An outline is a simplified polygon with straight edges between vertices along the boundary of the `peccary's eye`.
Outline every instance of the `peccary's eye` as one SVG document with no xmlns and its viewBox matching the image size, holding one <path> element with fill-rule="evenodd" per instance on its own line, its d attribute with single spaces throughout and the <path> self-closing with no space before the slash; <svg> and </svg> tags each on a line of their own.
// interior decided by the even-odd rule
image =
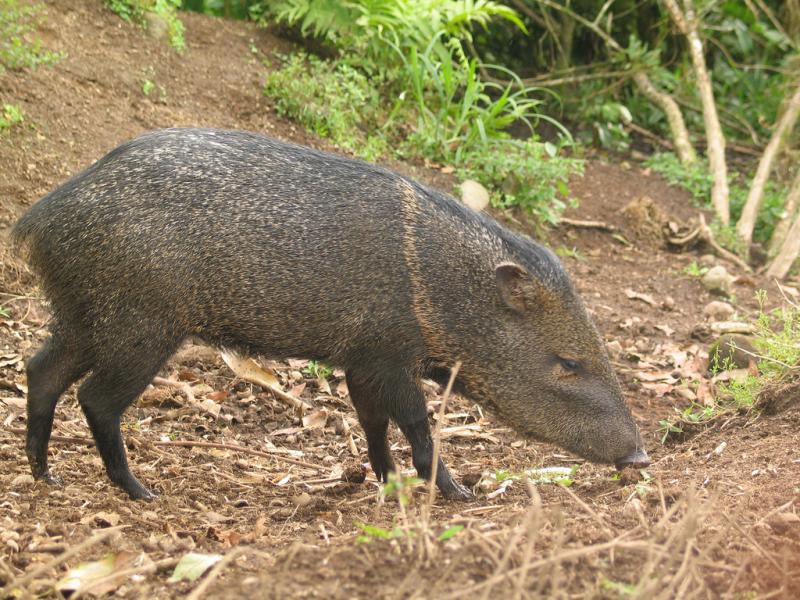
<svg viewBox="0 0 800 600">
<path fill-rule="evenodd" d="M 572 359 L 559 357 L 559 361 L 562 367 L 567 370 L 572 372 L 576 372 L 580 370 L 580 364 L 576 361 Z"/>
</svg>

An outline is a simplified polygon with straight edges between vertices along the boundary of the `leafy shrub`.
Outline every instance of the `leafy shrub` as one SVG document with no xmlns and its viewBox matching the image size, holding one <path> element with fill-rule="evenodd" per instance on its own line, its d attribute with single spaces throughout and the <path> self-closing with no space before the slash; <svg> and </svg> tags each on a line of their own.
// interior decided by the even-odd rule
<svg viewBox="0 0 800 600">
<path fill-rule="evenodd" d="M 375 160 L 387 150 L 384 139 L 375 133 L 381 110 L 380 96 L 365 75 L 345 64 L 328 62 L 313 56 L 300 53 L 287 57 L 281 57 L 284 66 L 269 73 L 266 80 L 264 94 L 274 99 L 277 112 L 300 123 L 309 130 L 322 137 L 329 138 L 338 146 L 368 160 Z"/>
<path fill-rule="evenodd" d="M 469 37 L 471 25 L 477 24 L 485 27 L 493 17 L 498 16 L 513 22 L 525 29 L 514 10 L 498 2 L 487 0 L 356 0 L 345 2 L 334 0 L 279 0 L 267 4 L 267 14 L 281 22 L 300 26 L 301 32 L 323 38 L 341 49 L 349 60 L 354 60 L 364 68 L 383 70 L 400 65 L 410 48 L 425 48 L 433 41 L 441 36 L 465 39 Z"/>
<path fill-rule="evenodd" d="M 105 0 L 106 5 L 114 12 L 126 21 L 134 22 L 143 27 L 147 27 L 147 13 L 152 13 L 165 21 L 170 44 L 179 54 L 185 50 L 184 25 L 176 13 L 181 5 L 181 0 Z"/>
<path fill-rule="evenodd" d="M 583 160 L 559 156 L 555 147 L 531 138 L 525 141 L 490 142 L 469 154 L 464 166 L 457 171 L 462 179 L 475 179 L 489 189 L 492 206 L 499 208 L 518 207 L 532 214 L 542 222 L 555 224 L 569 203 L 574 206 L 576 200 L 570 200 L 567 185 L 570 176 L 583 173 Z"/>
<path fill-rule="evenodd" d="M 271 14 L 284 22 L 299 25 L 302 31 L 322 37 L 342 51 L 341 60 L 335 64 L 308 57 L 284 59 L 283 67 L 269 75 L 265 92 L 275 99 L 278 112 L 301 122 L 305 127 L 368 160 L 374 160 L 391 145 L 404 157 L 422 157 L 457 168 L 458 175 L 478 180 L 489 190 L 495 207 L 519 206 L 545 221 L 555 222 L 565 206 L 567 177 L 581 169 L 577 160 L 558 158 L 556 146 L 510 139 L 509 126 L 524 124 L 532 135 L 539 120 L 551 120 L 566 141 L 572 139 L 561 125 L 536 111 L 541 102 L 534 88 L 526 87 L 514 73 L 467 57 L 463 45 L 471 40 L 471 26 L 487 24 L 495 15 L 522 26 L 514 11 L 496 2 L 463 0 L 360 0 L 344 3 L 327 0 L 282 0 L 271 5 Z M 502 85 L 480 75 L 492 69 L 510 82 Z"/>
<path fill-rule="evenodd" d="M 436 37 L 421 54 L 414 48 L 410 49 L 407 65 L 418 126 L 408 141 L 424 155 L 434 159 L 461 164 L 465 154 L 491 140 L 505 140 L 509 138 L 507 127 L 516 122 L 524 123 L 532 134 L 535 122 L 544 117 L 535 110 L 540 101 L 531 97 L 536 89 L 525 87 L 515 74 L 508 72 L 502 73 L 510 77 L 510 82 L 504 86 L 482 80 L 478 74 L 478 61 L 467 59 L 458 40 L 452 38 L 447 45 L 447 54 L 441 55 Z"/>
<path fill-rule="evenodd" d="M 42 4 L 22 5 L 16 0 L 0 0 L 0 75 L 7 69 L 14 70 L 26 68 L 34 68 L 41 65 L 51 65 L 63 58 L 63 53 L 46 51 L 42 49 L 40 40 L 35 39 L 31 40 L 30 35 L 41 22 Z"/>
<path fill-rule="evenodd" d="M 758 361 L 758 374 L 747 373 L 742 377 L 720 384 L 714 404 L 710 406 L 693 404 L 684 409 L 675 420 L 666 419 L 661 421 L 662 443 L 673 433 L 682 433 L 685 426 L 705 423 L 734 411 L 745 412 L 756 408 L 761 395 L 770 389 L 779 391 L 781 384 L 800 381 L 800 307 L 790 304 L 770 312 L 765 311 L 766 292 L 762 290 L 756 293 L 761 307 L 755 325 L 756 329 L 753 342 L 759 353 L 754 359 Z M 722 365 L 726 370 L 729 365 Z"/>
<path fill-rule="evenodd" d="M 700 159 L 690 167 L 683 166 L 674 153 L 659 153 L 650 157 L 644 164 L 658 172 L 671 184 L 687 190 L 692 196 L 698 206 L 709 207 L 713 180 L 706 162 Z M 769 241 L 775 226 L 781 217 L 786 190 L 773 181 L 769 181 L 766 186 L 754 233 L 754 240 L 763 243 Z M 737 221 L 746 201 L 751 182 L 748 177 L 734 174 L 729 177 L 729 186 L 731 217 L 732 223 Z M 719 241 L 730 248 L 735 249 L 737 235 L 716 225 L 715 233 L 720 233 Z"/>
</svg>

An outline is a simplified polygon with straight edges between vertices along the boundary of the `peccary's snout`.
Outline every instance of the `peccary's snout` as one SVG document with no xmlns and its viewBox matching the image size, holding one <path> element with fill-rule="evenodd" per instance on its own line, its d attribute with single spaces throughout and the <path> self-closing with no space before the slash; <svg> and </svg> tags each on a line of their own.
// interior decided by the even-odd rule
<svg viewBox="0 0 800 600">
<path fill-rule="evenodd" d="M 643 447 L 636 447 L 633 451 L 623 458 L 615 462 L 615 466 L 619 471 L 626 467 L 631 466 L 638 468 L 643 468 L 649 466 L 650 462 L 648 455 Z"/>
</svg>

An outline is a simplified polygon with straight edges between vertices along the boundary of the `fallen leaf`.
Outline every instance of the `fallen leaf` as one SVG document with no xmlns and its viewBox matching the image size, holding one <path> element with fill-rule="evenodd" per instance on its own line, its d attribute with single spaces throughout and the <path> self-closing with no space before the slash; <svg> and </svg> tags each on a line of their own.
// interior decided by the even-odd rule
<svg viewBox="0 0 800 600">
<path fill-rule="evenodd" d="M 671 392 L 674 388 L 673 384 L 665 383 L 643 383 L 642 386 L 644 388 L 653 391 L 656 397 L 662 397 L 667 394 Z"/>
<path fill-rule="evenodd" d="M 330 396 L 331 394 L 331 390 L 330 385 L 326 378 L 318 377 L 317 379 L 317 383 L 320 393 Z"/>
<path fill-rule="evenodd" d="M 254 360 L 250 358 L 244 358 L 229 350 L 222 350 L 220 354 L 224 361 L 238 377 L 255 384 L 269 389 L 277 398 L 290 406 L 299 412 L 307 410 L 309 406 L 300 400 L 285 392 L 281 387 L 276 375 L 271 371 L 263 367 Z"/>
<path fill-rule="evenodd" d="M 219 416 L 221 409 L 221 405 L 214 401 L 208 398 L 199 403 L 199 405 L 204 412 L 211 415 L 216 418 Z"/>
<path fill-rule="evenodd" d="M 182 557 L 168 581 L 171 583 L 187 580 L 191 582 L 196 580 L 215 564 L 222 559 L 222 555 L 212 554 L 188 553 Z"/>
<path fill-rule="evenodd" d="M 678 379 L 674 378 L 670 372 L 650 373 L 642 371 L 637 371 L 636 378 L 644 382 L 663 382 L 671 384 L 677 383 Z"/>
<path fill-rule="evenodd" d="M 675 334 L 675 330 L 668 325 L 664 324 L 665 325 L 656 325 L 655 328 L 664 332 L 669 338 L 674 332 Z"/>
<path fill-rule="evenodd" d="M 25 409 L 27 405 L 27 401 L 23 398 L 8 397 L 6 398 L 0 398 L 0 402 L 1 402 L 7 406 L 20 409 Z"/>
<path fill-rule="evenodd" d="M 321 408 L 310 413 L 304 416 L 302 420 L 303 426 L 309 429 L 322 428 L 326 425 L 329 413 L 329 411 L 325 408 Z"/>
<path fill-rule="evenodd" d="M 696 392 L 698 401 L 705 406 L 715 406 L 715 393 L 713 384 L 709 382 L 701 382 Z"/>
<path fill-rule="evenodd" d="M 228 366 L 237 376 L 250 382 L 268 388 L 275 386 L 279 386 L 279 382 L 275 374 L 269 370 L 263 367 L 251 358 L 242 357 L 228 350 L 223 350 L 220 354 L 224 361 Z"/>
<path fill-rule="evenodd" d="M 127 552 L 122 552 L 118 554 L 110 554 L 97 561 L 82 563 L 67 572 L 65 576 L 56 583 L 56 588 L 66 596 L 79 591 L 83 594 L 91 594 L 97 596 L 103 596 L 112 592 L 122 585 L 127 580 L 126 576 L 113 578 L 114 573 L 131 568 L 137 561 L 141 564 L 152 561 L 144 554 L 138 555 Z M 106 580 L 99 584 L 100 580 Z"/>
</svg>

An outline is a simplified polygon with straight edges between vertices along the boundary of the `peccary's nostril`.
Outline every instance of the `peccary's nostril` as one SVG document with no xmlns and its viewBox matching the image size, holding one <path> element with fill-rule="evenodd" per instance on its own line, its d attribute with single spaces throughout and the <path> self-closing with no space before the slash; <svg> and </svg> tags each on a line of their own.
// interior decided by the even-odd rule
<svg viewBox="0 0 800 600">
<path fill-rule="evenodd" d="M 649 458 L 644 448 L 637 447 L 635 450 L 622 459 L 615 461 L 615 465 L 618 470 L 620 470 L 628 466 L 639 467 L 643 468 L 649 466 L 650 462 Z"/>
</svg>

